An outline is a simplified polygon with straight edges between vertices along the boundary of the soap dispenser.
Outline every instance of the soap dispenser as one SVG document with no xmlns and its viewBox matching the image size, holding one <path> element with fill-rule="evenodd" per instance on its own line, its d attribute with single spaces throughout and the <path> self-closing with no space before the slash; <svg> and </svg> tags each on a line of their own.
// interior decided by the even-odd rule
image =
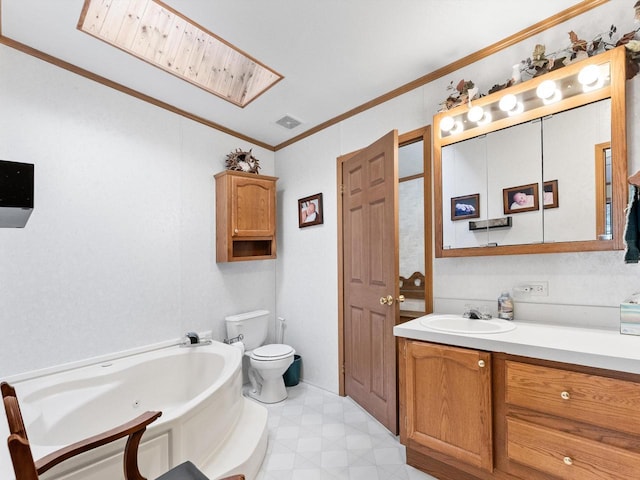
<svg viewBox="0 0 640 480">
<path fill-rule="evenodd" d="M 508 320 L 514 320 L 514 303 L 509 291 L 505 290 L 501 294 L 498 299 L 498 318 Z"/>
</svg>

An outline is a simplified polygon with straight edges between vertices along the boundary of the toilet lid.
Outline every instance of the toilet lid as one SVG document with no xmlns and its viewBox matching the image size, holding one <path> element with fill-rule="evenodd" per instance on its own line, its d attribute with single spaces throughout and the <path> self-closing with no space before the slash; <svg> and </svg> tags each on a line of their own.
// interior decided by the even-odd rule
<svg viewBox="0 0 640 480">
<path fill-rule="evenodd" d="M 253 350 L 252 354 L 253 358 L 269 360 L 277 359 L 291 355 L 296 352 L 294 350 L 291 346 L 284 344 L 269 344 L 257 348 Z"/>
</svg>

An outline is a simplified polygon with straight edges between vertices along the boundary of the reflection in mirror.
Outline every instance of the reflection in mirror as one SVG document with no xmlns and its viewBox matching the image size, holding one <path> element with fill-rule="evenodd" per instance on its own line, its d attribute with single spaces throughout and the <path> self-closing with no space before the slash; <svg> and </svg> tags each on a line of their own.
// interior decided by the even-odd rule
<svg viewBox="0 0 640 480">
<path fill-rule="evenodd" d="M 605 157 L 601 155 L 602 165 L 594 167 L 594 149 L 601 145 L 610 145 L 610 100 L 607 99 L 523 124 L 517 125 L 464 141 L 442 147 L 443 235 L 443 248 L 456 248 L 596 240 L 606 234 L 606 209 L 611 207 L 611 165 L 609 152 L 609 203 L 601 196 L 606 194 L 605 181 L 607 175 Z M 471 230 L 467 222 L 458 222 L 450 215 L 451 203 L 448 199 L 480 192 L 480 220 L 501 218 L 508 215 L 512 217 L 510 225 L 503 228 L 490 228 Z M 607 233 L 611 235 L 611 220 Z"/>
<path fill-rule="evenodd" d="M 405 302 L 401 305 L 402 310 L 425 312 L 424 286 L 425 253 L 424 230 L 424 169 L 423 142 L 421 141 L 400 146 L 398 152 L 398 161 L 399 183 L 398 187 L 399 205 L 399 273 L 403 279 L 399 292 L 405 296 Z M 421 290 L 417 284 L 420 275 L 422 277 Z M 417 272 L 419 276 L 413 276 Z"/>
<path fill-rule="evenodd" d="M 604 189 L 604 176 L 597 175 L 594 163 L 594 152 L 597 144 L 610 143 L 611 135 L 611 100 L 607 99 L 560 113 L 543 119 L 543 168 L 545 181 L 557 180 L 556 196 L 558 208 L 544 208 L 544 242 L 557 242 L 594 240 L 606 232 L 598 226 L 597 211 L 605 208 L 598 206 L 597 192 Z"/>
<path fill-rule="evenodd" d="M 595 145 L 596 195 L 596 231 L 598 238 L 603 240 L 612 238 L 612 196 L 613 192 L 612 177 L 611 142 L 600 143 Z"/>
</svg>

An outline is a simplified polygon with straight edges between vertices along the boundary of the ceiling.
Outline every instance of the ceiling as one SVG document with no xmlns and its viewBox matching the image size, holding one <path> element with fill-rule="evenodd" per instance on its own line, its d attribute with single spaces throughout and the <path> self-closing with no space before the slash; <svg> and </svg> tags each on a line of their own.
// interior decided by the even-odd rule
<svg viewBox="0 0 640 480">
<path fill-rule="evenodd" d="M 268 147 L 276 147 L 317 126 L 457 60 L 505 38 L 580 2 L 573 0 L 542 0 L 530 1 L 494 0 L 163 0 L 166 4 L 284 76 L 283 80 L 245 107 L 241 108 L 111 46 L 76 29 L 84 0 L 0 0 L 2 36 L 129 88 Z M 275 123 L 287 114 L 303 123 L 291 131 Z M 127 2 L 131 0 L 110 0 L 114 2 Z"/>
</svg>

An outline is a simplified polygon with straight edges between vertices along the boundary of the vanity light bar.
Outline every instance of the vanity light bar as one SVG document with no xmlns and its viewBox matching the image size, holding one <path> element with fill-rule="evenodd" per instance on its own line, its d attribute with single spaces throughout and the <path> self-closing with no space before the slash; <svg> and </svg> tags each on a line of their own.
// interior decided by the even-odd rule
<svg viewBox="0 0 640 480">
<path fill-rule="evenodd" d="M 566 98 L 600 89 L 609 84 L 610 80 L 609 63 L 604 63 L 599 65 L 593 64 L 584 67 L 576 73 L 560 78 L 556 75 L 556 80 L 544 80 L 533 90 L 521 90 L 517 95 L 513 93 L 505 93 L 499 100 L 489 104 L 472 106 L 465 114 L 441 116 L 439 126 L 442 137 L 458 135 L 467 130 L 480 126 L 484 126 L 507 117 L 512 117 L 540 107 L 550 105 Z M 574 88 L 580 84 L 583 88 Z"/>
</svg>

